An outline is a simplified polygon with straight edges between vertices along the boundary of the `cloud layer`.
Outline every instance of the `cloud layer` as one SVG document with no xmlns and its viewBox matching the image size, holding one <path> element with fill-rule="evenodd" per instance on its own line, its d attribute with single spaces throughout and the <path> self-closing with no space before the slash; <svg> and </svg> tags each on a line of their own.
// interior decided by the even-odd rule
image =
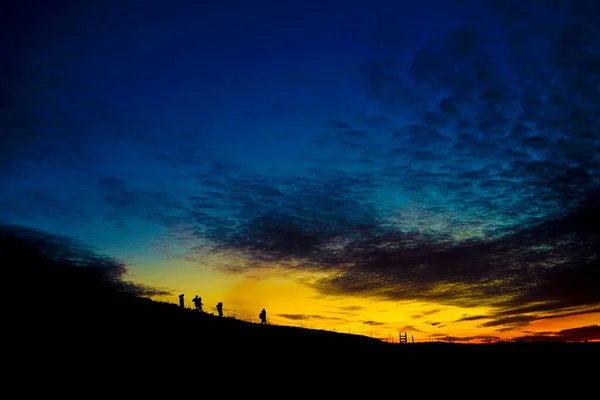
<svg viewBox="0 0 600 400">
<path fill-rule="evenodd" d="M 17 215 L 63 215 L 66 220 L 109 221 L 120 229 L 133 219 L 160 226 L 163 239 L 193 260 L 210 253 L 245 259 L 241 268 L 257 268 L 274 262 L 286 268 L 328 273 L 313 285 L 321 293 L 433 302 L 446 305 L 494 307 L 494 314 L 465 316 L 463 321 L 481 321 L 482 326 L 502 330 L 524 325 L 543 317 L 597 311 L 600 303 L 599 227 L 589 222 L 600 218 L 600 6 L 593 2 L 538 2 L 489 1 L 489 30 L 472 24 L 456 27 L 407 54 L 401 51 L 357 59 L 353 78 L 363 98 L 376 106 L 319 120 L 319 127 L 305 134 L 289 133 L 254 139 L 276 154 L 286 138 L 309 149 L 299 165 L 276 173 L 257 172 L 234 157 L 226 157 L 186 132 L 138 133 L 107 111 L 93 106 L 78 111 L 79 119 L 52 113 L 56 121 L 44 119 L 37 105 L 52 90 L 21 92 L 9 86 L 0 102 L 2 127 L 12 134 L 2 136 L 1 170 L 5 178 L 28 162 L 58 165 L 67 161 L 94 176 L 67 195 L 29 188 L 22 197 L 3 197 L 2 218 L 10 221 Z M 129 139 L 137 153 L 129 165 L 116 153 L 98 151 L 114 140 L 123 148 Z M 79 135 L 107 121 L 117 127 L 109 138 L 95 133 Z M 149 166 L 143 177 L 128 178 L 136 162 Z M 221 140 L 232 146 L 253 132 L 241 132 Z M 50 139 L 57 132 L 65 140 L 62 145 Z M 99 163 L 98 158 L 112 154 L 111 162 Z M 306 315 L 281 315 L 291 319 L 306 319 Z M 118 168 L 92 168 L 122 162 Z M 14 75 L 19 68 L 6 64 L 6 69 Z M 235 154 L 251 153 L 239 145 Z M 67 119 L 77 126 L 61 126 Z M 240 269 L 239 263 L 223 268 Z"/>
<path fill-rule="evenodd" d="M 209 238 L 216 250 L 240 253 L 258 264 L 269 261 L 334 273 L 314 286 L 323 293 L 374 296 L 400 300 L 415 299 L 462 306 L 492 306 L 499 310 L 482 326 L 509 327 L 533 321 L 542 313 L 600 304 L 600 269 L 598 263 L 600 230 L 589 222 L 599 218 L 600 78 L 597 72 L 600 54 L 598 14 L 574 5 L 536 10 L 522 5 L 502 10 L 504 46 L 490 47 L 483 33 L 469 27 L 457 28 L 415 52 L 407 71 L 391 60 L 369 60 L 360 69 L 369 95 L 378 102 L 412 111 L 408 122 L 392 124 L 382 117 L 380 126 L 357 121 L 326 120 L 319 144 L 330 149 L 329 157 L 340 162 L 318 164 L 307 175 L 265 179 L 259 176 L 234 176 L 225 172 L 198 178 L 201 184 L 216 189 L 193 203 L 198 237 Z M 218 217 L 214 210 L 236 210 L 226 218 Z M 525 39 L 541 45 L 523 48 Z M 410 84 L 403 82 L 404 72 L 408 72 Z"/>
</svg>

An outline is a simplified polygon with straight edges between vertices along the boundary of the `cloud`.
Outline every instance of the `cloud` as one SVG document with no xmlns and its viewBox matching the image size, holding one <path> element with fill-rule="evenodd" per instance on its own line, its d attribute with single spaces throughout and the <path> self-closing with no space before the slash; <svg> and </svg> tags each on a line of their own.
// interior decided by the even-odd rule
<svg viewBox="0 0 600 400">
<path fill-rule="evenodd" d="M 429 337 L 437 341 L 447 342 L 451 343 L 458 342 L 469 343 L 474 342 L 478 342 L 491 343 L 496 342 L 503 339 L 500 336 L 490 335 L 461 336 L 452 336 L 445 334 L 441 333 L 437 334 L 436 333 L 432 334 L 429 334 Z"/>
<path fill-rule="evenodd" d="M 334 314 L 338 314 L 352 316 L 357 316 L 359 315 L 358 311 L 362 310 L 365 308 L 361 306 L 350 305 L 352 306 L 329 306 L 340 311 L 333 311 L 330 313 Z"/>
<path fill-rule="evenodd" d="M 461 340 L 465 340 L 465 339 L 469 340 L 478 339 L 484 341 L 496 341 L 502 338 L 492 335 L 476 335 L 478 336 L 463 338 L 461 338 Z"/>
<path fill-rule="evenodd" d="M 434 314 L 439 312 L 443 310 L 439 309 L 433 309 L 435 310 L 430 310 L 419 313 L 411 316 L 412 319 L 419 319 L 425 316 Z"/>
<path fill-rule="evenodd" d="M 531 322 L 537 319 L 535 316 L 523 315 L 514 316 L 498 319 L 491 321 L 482 323 L 481 326 L 486 327 L 493 327 L 503 325 L 501 326 L 507 325 L 515 327 L 528 325 Z"/>
<path fill-rule="evenodd" d="M 313 315 L 297 314 L 278 314 L 278 316 L 289 319 L 294 320 L 303 320 L 310 319 L 314 317 Z"/>
<path fill-rule="evenodd" d="M 406 325 L 401 328 L 398 329 L 399 332 L 415 332 L 426 333 L 412 325 Z"/>
<path fill-rule="evenodd" d="M 354 306 L 345 306 L 335 307 L 337 308 L 346 311 L 358 311 L 364 309 L 364 307 L 360 306 L 356 306 L 352 305 Z"/>
<path fill-rule="evenodd" d="M 474 321 L 486 319 L 489 320 L 480 324 L 479 327 L 493 327 L 502 326 L 497 331 L 507 331 L 521 326 L 525 326 L 534 321 L 548 319 L 554 319 L 578 315 L 600 313 L 600 306 L 594 306 L 591 308 L 581 308 L 577 307 L 569 309 L 564 309 L 560 312 L 540 315 L 539 312 L 552 312 L 558 307 L 556 302 L 536 304 L 524 307 L 504 309 L 500 308 L 496 311 L 488 315 L 476 315 L 472 316 L 466 315 L 454 322 Z M 538 314 L 530 314 L 534 312 L 538 312 Z"/>
<path fill-rule="evenodd" d="M 600 325 L 590 325 L 588 326 L 584 326 L 566 329 L 558 331 L 535 332 L 529 331 L 523 331 L 528 334 L 525 336 L 516 337 L 515 339 L 522 339 L 526 341 L 557 341 L 561 342 L 570 341 L 585 341 L 586 339 L 589 341 L 595 341 L 600 339 Z"/>
<path fill-rule="evenodd" d="M 325 126 L 328 127 L 338 129 L 347 130 L 351 130 L 353 126 L 345 122 L 333 120 L 328 120 L 330 121 L 326 121 Z"/>
<path fill-rule="evenodd" d="M 401 59 L 389 55 L 360 61 L 356 77 L 375 111 L 360 110 L 347 117 L 329 116 L 318 122 L 314 152 L 294 172 L 261 173 L 213 155 L 192 134 L 144 135 L 132 131 L 127 137 L 163 175 L 149 187 L 140 187 L 123 175 L 109 175 L 85 182 L 86 191 L 67 188 L 68 194 L 30 188 L 11 198 L 2 197 L 2 220 L 25 215 L 63 217 L 62 221 L 106 221 L 120 226 L 133 217 L 166 228 L 168 237 L 186 250 L 185 257 L 201 262 L 214 254 L 240 256 L 245 265 L 224 265 L 229 271 L 244 272 L 274 262 L 291 271 L 317 271 L 326 276 L 311 285 L 322 294 L 418 301 L 465 307 L 491 306 L 490 315 L 467 315 L 456 321 L 483 321 L 482 326 L 501 330 L 524 326 L 537 319 L 584 312 L 600 304 L 600 227 L 589 222 L 600 219 L 600 138 L 596 132 L 600 122 L 600 84 L 597 72 L 600 26 L 593 13 L 569 4 L 545 7 L 546 1 L 517 5 L 492 0 L 488 6 L 502 22 L 483 32 L 470 26 L 457 27 L 428 42 Z M 8 177 L 26 160 L 61 166 L 75 153 L 78 161 L 68 165 L 85 169 L 94 164 L 80 161 L 94 156 L 102 135 L 81 135 L 102 123 L 120 124 L 119 114 L 109 107 L 105 112 L 87 103 L 82 119 L 40 108 L 41 99 L 68 96 L 54 91 L 73 89 L 67 80 L 53 81 L 51 67 L 34 84 L 23 86 L 33 74 L 23 76 L 18 61 L 1 66 L 9 73 L 8 90 L 2 90 L 0 124 L 9 134 L 2 136 L 0 164 Z M 179 185 L 166 171 L 181 170 L 192 171 Z M 57 141 L 43 129 L 50 125 L 66 140 Z M 301 314 L 288 314 L 286 318 L 317 318 Z M 412 316 L 415 320 L 430 314 L 421 313 Z"/>
<path fill-rule="evenodd" d="M 142 296 L 170 295 L 166 290 L 133 283 L 125 280 L 128 271 L 126 265 L 109 257 L 98 254 L 86 247 L 76 240 L 25 227 L 1 225 L 0 230 L 0 242 L 4 256 L 12 260 L 13 276 L 21 277 L 18 284 L 32 284 L 40 279 L 46 293 L 50 293 L 54 290 L 69 290 L 68 284 L 78 285 L 84 282 L 108 286 L 121 292 Z M 77 267 L 79 280 L 68 280 L 69 276 L 63 269 Z M 60 285 L 61 289 L 52 285 Z"/>
<path fill-rule="evenodd" d="M 373 326 L 381 326 L 386 324 L 382 322 L 380 322 L 370 320 L 369 320 L 362 321 L 363 324 Z"/>
<path fill-rule="evenodd" d="M 548 86 L 546 64 L 524 64 L 516 58 L 520 44 L 509 39 L 510 52 L 505 60 L 486 43 L 493 38 L 470 27 L 457 28 L 415 52 L 408 72 L 413 82 L 403 81 L 402 66 L 394 61 L 372 60 L 362 64 L 360 71 L 368 95 L 380 103 L 411 110 L 404 123 L 383 135 L 367 123 L 362 131 L 351 123 L 332 119 L 327 122 L 319 143 L 340 156 L 343 164 L 316 163 L 304 176 L 272 177 L 246 176 L 230 177 L 209 200 L 221 208 L 236 211 L 226 218 L 215 217 L 208 206 L 196 205 L 194 213 L 211 216 L 196 219 L 200 236 L 211 239 L 217 251 L 242 253 L 255 268 L 266 260 L 289 263 L 290 267 L 330 273 L 313 286 L 323 294 L 365 296 L 397 300 L 419 300 L 466 307 L 491 306 L 498 313 L 490 315 L 485 327 L 522 326 L 536 319 L 527 312 L 547 313 L 600 304 L 600 278 L 597 257 L 600 246 L 600 231 L 588 222 L 599 217 L 600 162 L 595 155 L 600 149 L 599 137 L 591 133 L 600 116 L 600 94 L 588 84 L 597 77 L 588 69 L 591 64 L 583 49 L 599 45 L 587 36 L 570 34 L 571 15 L 556 16 L 562 23 L 554 36 L 536 35 L 547 43 L 529 58 L 539 57 L 542 50 L 563 81 Z M 487 316 L 467 316 L 458 321 L 475 321 Z M 577 61 L 565 62 L 567 54 L 573 55 Z M 359 167 L 368 159 L 370 168 Z"/>
<path fill-rule="evenodd" d="M 600 339 L 600 325 L 591 325 L 587 326 L 566 329 L 556 332 L 554 335 L 564 340 L 579 340 L 587 338 L 589 340 L 596 340 Z"/>
<path fill-rule="evenodd" d="M 337 321 L 343 320 L 343 319 L 335 317 L 327 317 L 319 315 L 297 314 L 278 314 L 277 316 L 292 320 L 299 321 L 318 319 L 321 320 L 339 320 Z"/>
<path fill-rule="evenodd" d="M 596 306 L 590 309 L 577 310 L 569 312 L 564 312 L 548 315 L 515 315 L 508 317 L 498 317 L 490 321 L 485 322 L 480 325 L 483 327 L 490 327 L 501 326 L 512 327 L 525 326 L 532 322 L 537 320 L 554 319 L 578 315 L 593 314 L 600 314 L 600 306 Z"/>
<path fill-rule="evenodd" d="M 487 319 L 491 318 L 490 316 L 482 315 L 478 315 L 470 316 L 466 315 L 461 318 L 453 322 L 455 322 L 473 321 L 483 319 Z"/>
</svg>

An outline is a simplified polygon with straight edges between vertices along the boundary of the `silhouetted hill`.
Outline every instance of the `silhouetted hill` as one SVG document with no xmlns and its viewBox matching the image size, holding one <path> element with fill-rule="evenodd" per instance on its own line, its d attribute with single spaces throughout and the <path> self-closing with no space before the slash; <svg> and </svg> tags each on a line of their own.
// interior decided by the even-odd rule
<svg viewBox="0 0 600 400">
<path fill-rule="evenodd" d="M 23 290 L 20 299 L 20 313 L 26 315 L 32 344 L 39 344 L 44 351 L 59 349 L 62 354 L 98 353 L 103 354 L 142 351 L 149 349 L 157 353 L 183 353 L 207 351 L 218 357 L 218 352 L 225 354 L 227 359 L 244 355 L 257 358 L 263 353 L 290 353 L 305 354 L 309 350 L 327 349 L 331 351 L 338 349 L 383 347 L 384 343 L 368 337 L 308 329 L 255 324 L 228 318 L 222 318 L 181 308 L 173 304 L 157 302 L 136 295 L 127 291 L 130 287 L 118 281 L 115 266 L 104 259 L 92 259 L 83 257 L 81 252 L 67 252 L 61 247 L 59 252 L 52 243 L 32 239 L 30 235 L 16 235 L 12 232 L 1 236 L 1 250 L 6 259 L 12 260 L 11 268 Z M 84 263 L 78 267 L 72 263 Z"/>
<path fill-rule="evenodd" d="M 27 344 L 21 351 L 36 360 L 63 360 L 63 365 L 77 366 L 104 365 L 142 367 L 148 363 L 154 365 L 186 366 L 198 363 L 216 368 L 240 368 L 251 373 L 254 368 L 282 369 L 301 369 L 303 365 L 311 365 L 311 371 L 341 368 L 366 368 L 370 365 L 401 365 L 411 369 L 430 369 L 440 364 L 463 368 L 477 366 L 486 367 L 492 364 L 540 364 L 560 362 L 565 365 L 584 365 L 596 362 L 600 346 L 596 344 L 563 344 L 559 343 L 476 345 L 430 343 L 395 345 L 362 336 L 291 327 L 267 326 L 185 310 L 173 304 L 157 302 L 137 296 L 115 280 L 106 269 L 112 266 L 92 264 L 74 266 L 72 257 L 57 260 L 49 255 L 54 253 L 38 249 L 28 241 L 13 235 L 2 235 L 0 250 L 11 263 L 11 271 L 16 272 L 18 286 L 22 288 L 17 307 L 18 323 L 15 330 Z"/>
</svg>

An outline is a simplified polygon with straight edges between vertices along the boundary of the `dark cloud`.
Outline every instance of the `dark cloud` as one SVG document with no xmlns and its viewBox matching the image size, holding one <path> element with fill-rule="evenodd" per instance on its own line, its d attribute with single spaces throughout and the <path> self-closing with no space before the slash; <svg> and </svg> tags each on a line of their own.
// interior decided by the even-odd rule
<svg viewBox="0 0 600 400">
<path fill-rule="evenodd" d="M 303 320 L 310 319 L 315 316 L 311 315 L 299 314 L 278 314 L 278 316 L 289 319 L 294 320 Z"/>
<path fill-rule="evenodd" d="M 516 339 L 523 339 L 524 341 L 543 342 L 549 341 L 556 342 L 575 341 L 579 342 L 587 340 L 590 341 L 600 340 L 600 325 L 590 325 L 588 326 L 584 326 L 566 329 L 558 331 L 548 331 L 542 332 L 522 331 L 528 335 L 514 338 Z"/>
<path fill-rule="evenodd" d="M 376 129 L 381 129 L 386 127 L 391 122 L 389 118 L 384 116 L 378 115 L 369 115 L 363 112 L 359 112 L 356 118 L 359 124 L 363 125 L 365 128 Z"/>
<path fill-rule="evenodd" d="M 363 324 L 373 326 L 379 326 L 386 325 L 385 323 L 381 322 L 374 321 L 370 320 L 369 320 L 362 321 Z"/>
<path fill-rule="evenodd" d="M 168 190 L 140 188 L 133 187 L 122 178 L 114 177 L 104 177 L 99 179 L 93 187 L 97 196 L 104 205 L 103 209 L 107 210 L 107 218 L 116 222 L 122 222 L 133 218 L 137 218 L 143 221 L 155 223 L 167 228 L 174 224 L 179 223 L 182 218 L 188 216 L 189 211 L 178 199 L 170 194 Z"/>
<path fill-rule="evenodd" d="M 336 307 L 336 308 L 347 311 L 358 311 L 364 309 L 364 307 L 360 306 L 339 306 L 341 307 Z"/>
<path fill-rule="evenodd" d="M 407 325 L 403 327 L 398 329 L 399 332 L 416 332 L 425 333 L 425 332 L 417 328 L 412 325 Z"/>
<path fill-rule="evenodd" d="M 502 340 L 501 336 L 489 335 L 463 336 L 452 336 L 442 333 L 436 334 L 435 333 L 428 336 L 436 341 L 453 343 L 457 342 L 462 343 L 481 342 L 488 343 L 492 343 L 497 342 Z"/>
<path fill-rule="evenodd" d="M 590 309 L 579 310 L 575 311 L 558 313 L 550 315 L 515 315 L 508 317 L 499 317 L 498 314 L 502 314 L 503 310 L 495 315 L 496 319 L 480 324 L 484 327 L 505 326 L 525 326 L 531 322 L 538 320 L 562 318 L 576 315 L 595 314 L 600 314 L 600 306 L 597 306 Z"/>
<path fill-rule="evenodd" d="M 44 288 L 44 292 L 49 293 L 55 290 L 70 290 L 63 285 L 71 284 L 75 285 L 87 282 L 104 285 L 122 292 L 141 296 L 170 295 L 168 291 L 137 284 L 125 280 L 128 271 L 126 265 L 109 257 L 98 254 L 86 247 L 76 240 L 25 227 L 2 225 L 0 229 L 0 243 L 4 256 L 12 261 L 12 269 L 10 276 L 19 277 L 15 284 L 39 286 L 37 280 Z M 69 276 L 64 272 L 64 268 L 76 268 L 79 273 L 79 280 L 66 280 Z M 53 287 L 53 283 L 61 283 L 61 288 Z"/>
<path fill-rule="evenodd" d="M 441 333 L 433 333 L 428 336 L 432 338 L 438 338 L 435 340 L 441 340 L 442 337 L 449 337 L 445 334 Z M 460 339 L 459 337 L 458 339 Z"/>
<path fill-rule="evenodd" d="M 556 10 L 546 9 L 560 23 L 549 32 L 531 32 L 543 45 L 530 54 L 518 50 L 523 46 L 510 35 L 528 27 L 524 24 L 506 26 L 507 36 L 490 36 L 471 27 L 457 28 L 415 52 L 409 71 L 413 84 L 405 82 L 401 64 L 393 60 L 369 60 L 359 68 L 369 96 L 384 105 L 411 110 L 407 122 L 389 131 L 387 139 L 374 133 L 385 124 L 364 124 L 365 132 L 344 121 L 329 120 L 319 142 L 343 159 L 345 168 L 318 163 L 308 175 L 266 180 L 261 177 L 231 178 L 209 200 L 220 208 L 238 210 L 230 219 L 218 218 L 209 212 L 210 207 L 196 205 L 197 223 L 202 237 L 211 238 L 218 250 L 238 252 L 253 260 L 294 261 L 295 267 L 331 272 L 313 286 L 321 292 L 333 295 L 372 296 L 396 300 L 421 300 L 468 307 L 487 305 L 498 311 L 490 316 L 464 316 L 459 322 L 490 318 L 483 327 L 522 326 L 540 317 L 526 314 L 558 311 L 600 304 L 600 278 L 597 257 L 600 244 L 600 230 L 588 222 L 598 219 L 599 162 L 600 140 L 594 132 L 600 120 L 600 87 L 589 84 L 598 79 L 592 68 L 600 42 L 591 39 L 598 28 L 588 19 L 583 34 L 572 25 L 572 16 L 586 20 L 588 16 L 572 9 L 565 16 Z M 490 40 L 506 40 L 509 48 L 507 59 L 489 45 Z M 352 169 L 367 158 L 374 169 Z M 520 20 L 506 8 L 501 15 Z M 524 63 L 542 57 L 546 62 Z M 546 84 L 553 73 L 558 79 Z M 436 97 L 435 108 L 427 108 Z"/>
<path fill-rule="evenodd" d="M 360 314 L 357 312 L 365 308 L 361 306 L 329 306 L 332 308 L 339 311 L 332 311 L 329 313 L 351 316 L 357 316 Z"/>
<path fill-rule="evenodd" d="M 579 340 L 587 338 L 589 340 L 600 340 L 600 325 L 591 325 L 587 326 L 566 329 L 556 332 L 554 335 L 562 339 L 567 340 Z"/>
<path fill-rule="evenodd" d="M 411 318 L 415 319 L 419 319 L 425 316 L 431 315 L 437 313 L 441 311 L 441 309 L 433 309 L 435 310 L 430 310 L 416 314 L 411 316 Z"/>
<path fill-rule="evenodd" d="M 523 315 L 517 315 L 509 317 L 502 318 L 487 322 L 481 324 L 482 327 L 487 327 L 504 326 L 506 325 L 515 327 L 520 326 L 526 326 L 531 322 L 537 319 L 535 316 Z"/>
<path fill-rule="evenodd" d="M 465 315 L 465 316 L 453 322 L 473 321 L 483 319 L 487 319 L 491 318 L 490 316 L 480 315 L 471 316 Z"/>
<path fill-rule="evenodd" d="M 560 318 L 578 315 L 592 314 L 596 313 L 600 314 L 600 307 L 598 306 L 586 309 L 578 309 L 570 311 L 565 311 L 548 315 L 530 314 L 536 312 L 546 312 L 553 311 L 557 308 L 560 308 L 560 305 L 554 302 L 537 304 L 529 306 L 521 307 L 514 309 L 500 309 L 492 314 L 488 315 L 480 315 L 470 316 L 466 315 L 454 322 L 474 321 L 488 319 L 489 321 L 484 322 L 478 326 L 485 327 L 501 327 L 496 330 L 503 331 L 511 330 L 516 327 L 525 326 L 534 321 L 539 320 Z"/>
<path fill-rule="evenodd" d="M 387 55 L 360 62 L 357 76 L 375 111 L 358 111 L 349 117 L 330 117 L 321 122 L 315 135 L 319 151 L 297 173 L 260 174 L 214 157 L 193 134 L 144 135 L 132 131 L 134 147 L 162 168 L 190 168 L 195 179 L 178 188 L 175 178 L 152 189 L 136 187 L 126 176 L 108 175 L 85 186 L 104 211 L 101 218 L 116 224 L 133 217 L 161 225 L 191 252 L 185 256 L 201 262 L 208 250 L 227 255 L 242 255 L 247 264 L 223 267 L 238 271 L 275 262 L 286 268 L 328 273 L 313 285 L 322 294 L 373 297 L 394 300 L 416 300 L 465 307 L 492 306 L 490 316 L 467 315 L 457 321 L 487 320 L 482 326 L 503 330 L 527 325 L 534 320 L 584 312 L 600 304 L 600 230 L 592 221 L 600 220 L 600 137 L 599 14 L 594 2 L 512 2 L 487 1 L 492 17 L 485 32 L 474 25 L 458 26 L 414 49 L 410 57 Z M 121 127 L 110 133 L 126 131 L 113 108 L 96 107 L 86 100 L 76 112 L 42 107 L 46 99 L 70 95 L 57 91 L 77 91 L 72 82 L 53 78 L 60 66 L 49 66 L 38 76 L 23 69 L 18 57 L 1 65 L 6 78 L 0 91 L 0 122 L 3 131 L 0 161 L 4 177 L 18 170 L 24 159 L 60 164 L 76 153 L 82 161 L 74 164 L 85 169 L 103 135 L 81 135 L 104 123 Z M 82 221 L 93 212 L 75 206 L 77 199 L 66 199 L 47 190 L 28 190 L 2 203 L 2 217 L 35 213 Z M 285 318 L 300 319 L 313 316 L 290 314 Z M 56 141 L 51 133 L 61 132 L 62 141 Z M 74 189 L 70 196 L 85 195 Z M 180 197 L 170 195 L 180 189 Z"/>
<path fill-rule="evenodd" d="M 371 182 L 338 174 L 338 181 L 312 179 L 296 180 L 293 190 L 283 181 L 245 180 L 206 201 L 206 206 L 197 206 L 199 235 L 212 238 L 218 250 L 240 252 L 258 263 L 265 260 L 289 261 L 298 260 L 296 267 L 334 272 L 332 277 L 318 281 L 315 287 L 327 294 L 374 295 L 392 299 L 419 299 L 464 306 L 491 305 L 499 308 L 502 315 L 536 311 L 549 311 L 598 303 L 598 280 L 595 256 L 598 246 L 598 233 L 587 222 L 597 218 L 598 209 L 592 198 L 563 216 L 539 218 L 532 224 L 487 233 L 480 239 L 457 241 L 441 232 L 435 233 L 403 232 L 388 227 L 385 220 L 376 217 L 376 205 L 363 201 L 374 189 Z M 229 208 L 243 198 L 238 214 L 230 221 L 212 217 L 209 211 L 215 204 Z M 399 218 L 401 227 L 403 217 L 408 228 L 412 222 L 410 214 Z M 482 212 L 491 205 L 482 202 Z"/>
<path fill-rule="evenodd" d="M 343 319 L 335 317 L 326 317 L 319 315 L 297 314 L 280 314 L 276 315 L 287 319 L 298 321 L 311 320 L 319 319 L 317 320 L 333 320 L 342 321 Z"/>
<path fill-rule="evenodd" d="M 22 220 L 28 226 L 38 221 L 51 219 L 55 224 L 61 227 L 59 231 L 76 236 L 81 232 L 91 233 L 91 237 L 85 240 L 92 240 L 110 229 L 126 235 L 140 223 L 160 226 L 164 231 L 165 237 L 171 234 L 175 237 L 179 237 L 181 227 L 189 226 L 189 211 L 184 203 L 169 192 L 159 187 L 137 187 L 121 177 L 107 176 L 96 179 L 90 179 L 82 183 L 78 182 L 71 188 L 54 185 L 47 188 L 29 188 L 6 195 L 0 202 L 0 219 L 7 224 L 12 224 Z M 172 227 L 178 227 L 178 231 L 174 231 Z"/>
<path fill-rule="evenodd" d="M 351 130 L 353 126 L 345 122 L 334 120 L 330 120 L 325 123 L 326 127 L 344 130 Z"/>
</svg>

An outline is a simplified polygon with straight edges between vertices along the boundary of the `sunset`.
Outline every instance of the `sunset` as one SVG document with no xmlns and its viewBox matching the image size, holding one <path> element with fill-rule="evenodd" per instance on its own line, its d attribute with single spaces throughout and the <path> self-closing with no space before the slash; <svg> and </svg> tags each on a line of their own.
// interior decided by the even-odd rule
<svg viewBox="0 0 600 400">
<path fill-rule="evenodd" d="M 188 326 L 215 326 L 214 340 L 268 325 L 271 340 L 316 330 L 371 338 L 400 347 L 433 342 L 461 345 L 564 342 L 584 344 L 600 341 L 600 224 L 600 177 L 600 3 L 593 1 L 365 1 L 175 0 L 67 1 L 10 1 L 1 16 L 0 147 L 0 235 L 3 252 L 19 275 L 19 291 L 81 307 L 95 279 L 140 301 L 151 322 L 155 306 L 162 329 L 175 331 L 180 313 Z M 92 273 L 66 279 L 72 266 Z M 122 299 L 111 293 L 110 307 Z M 111 324 L 111 310 L 102 316 Z"/>
<path fill-rule="evenodd" d="M 568 308 L 555 312 L 536 311 L 536 308 L 517 310 L 513 313 L 500 312 L 493 306 L 463 306 L 434 301 L 412 300 L 398 301 L 341 294 L 337 295 L 325 295 L 313 286 L 320 279 L 324 279 L 327 275 L 293 273 L 273 267 L 246 274 L 228 274 L 223 272 L 205 271 L 194 263 L 184 261 L 172 263 L 168 268 L 179 272 L 171 277 L 164 277 L 156 271 L 133 273 L 136 282 L 150 284 L 169 283 L 169 287 L 178 288 L 177 293 L 186 293 L 191 308 L 191 299 L 196 294 L 201 295 L 204 303 L 212 308 L 219 301 L 223 301 L 227 312 L 236 313 L 241 318 L 258 320 L 258 311 L 263 307 L 271 311 L 269 319 L 273 323 L 354 333 L 398 341 L 398 332 L 406 332 L 414 337 L 414 341 L 446 340 L 450 337 L 467 342 L 471 342 L 533 336 L 554 336 L 569 340 L 583 340 L 587 334 L 597 332 L 584 328 L 590 325 L 598 325 L 600 309 L 599 305 L 576 308 Z M 163 301 L 177 302 L 176 295 L 164 295 L 156 297 Z M 197 281 L 198 271 L 202 271 L 203 281 Z M 574 327 L 580 329 L 570 332 L 560 332 Z"/>
</svg>

